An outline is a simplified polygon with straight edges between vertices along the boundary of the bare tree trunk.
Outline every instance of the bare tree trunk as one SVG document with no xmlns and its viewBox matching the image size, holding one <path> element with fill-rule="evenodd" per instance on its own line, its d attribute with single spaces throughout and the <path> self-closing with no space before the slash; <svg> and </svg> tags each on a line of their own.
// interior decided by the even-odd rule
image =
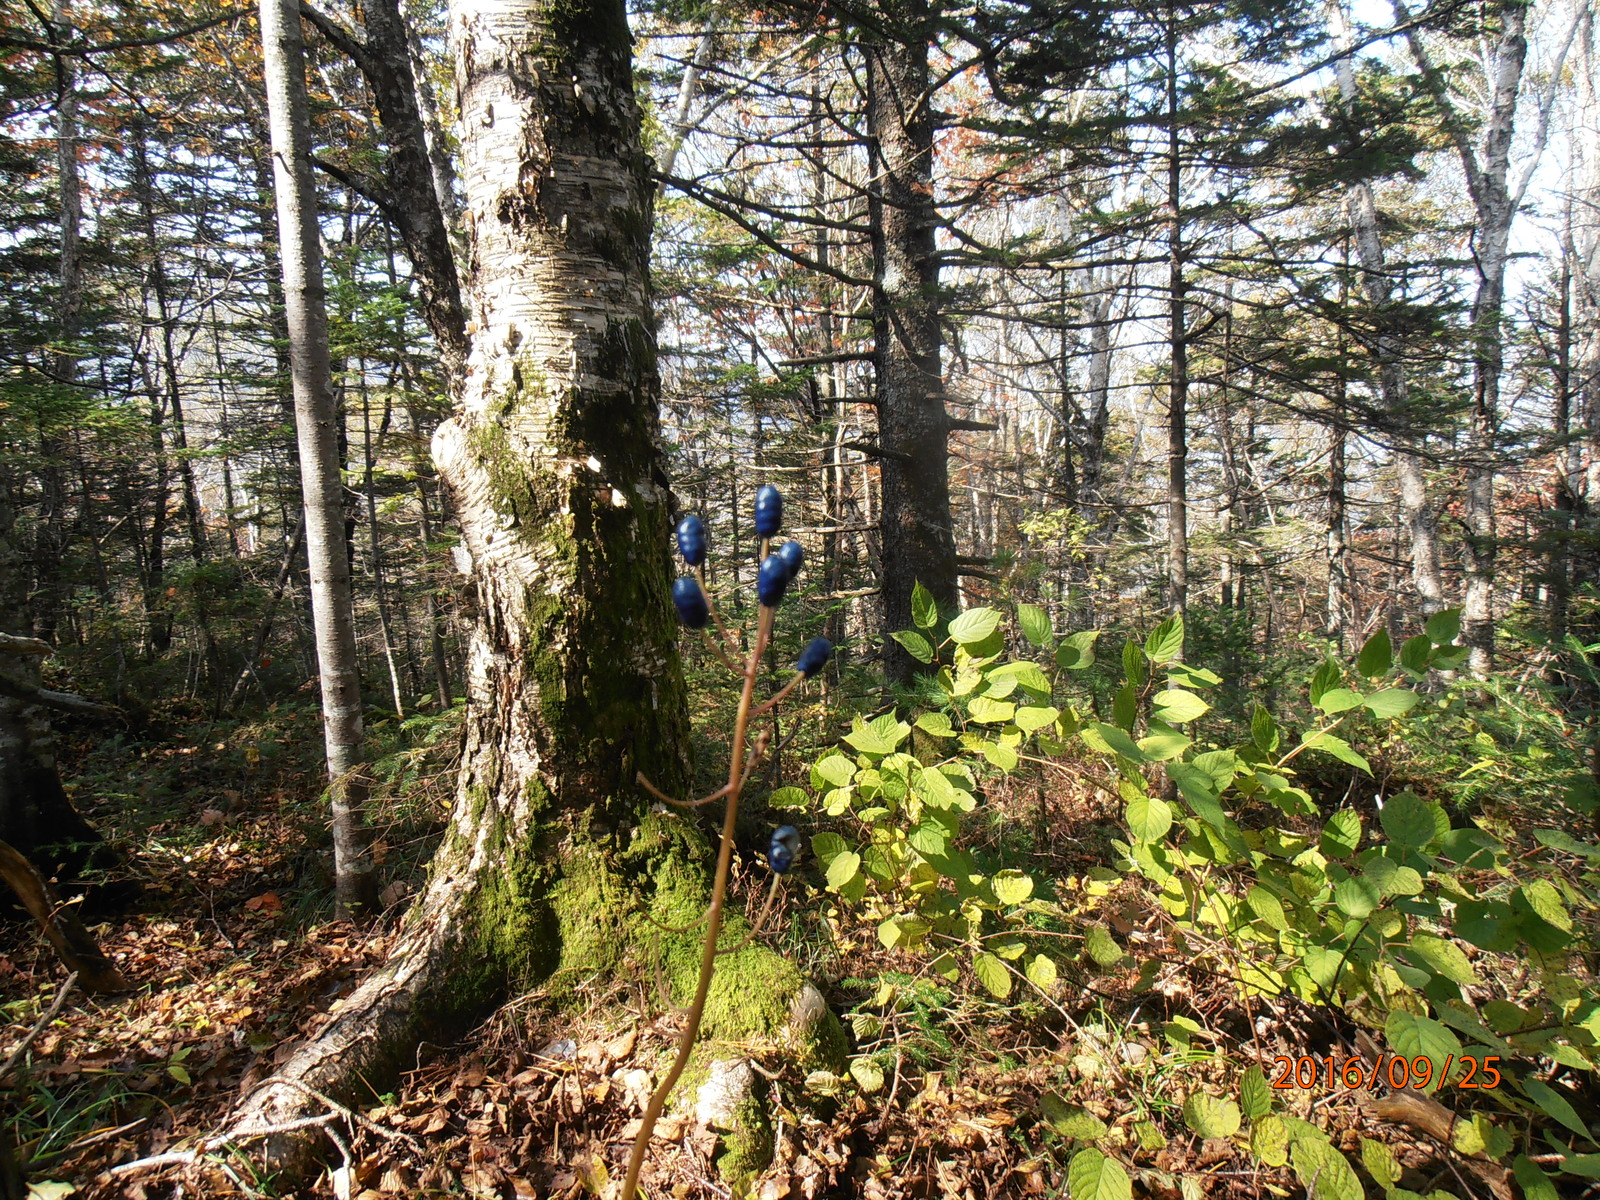
<svg viewBox="0 0 1600 1200">
<path fill-rule="evenodd" d="M 1510 179 L 1510 162 L 1527 53 L 1526 6 L 1518 0 L 1503 0 L 1485 13 L 1497 22 L 1488 61 L 1487 95 L 1478 121 L 1470 121 L 1458 110 L 1416 30 L 1408 31 L 1407 40 L 1445 131 L 1457 152 L 1477 217 L 1474 246 L 1478 285 L 1472 309 L 1474 392 L 1470 423 L 1464 511 L 1467 534 L 1464 549 L 1465 584 L 1462 611 L 1462 642 L 1470 647 L 1469 668 L 1476 677 L 1486 677 L 1492 666 L 1495 641 L 1494 599 L 1497 548 L 1495 484 L 1499 458 L 1500 391 L 1503 371 L 1503 307 L 1511 228 L 1547 141 L 1549 112 L 1567 54 L 1587 13 L 1580 8 L 1555 56 L 1544 86 L 1531 152 L 1524 157 L 1519 180 Z M 1391 0 L 1397 18 L 1409 16 L 1404 0 Z"/>
<path fill-rule="evenodd" d="M 1188 355 L 1185 266 L 1187 252 L 1184 244 L 1181 182 L 1182 164 L 1178 98 L 1177 28 L 1175 16 L 1169 3 L 1166 52 L 1167 156 L 1169 350 L 1171 355 L 1167 417 L 1168 451 L 1167 487 L 1169 607 L 1181 614 L 1187 611 L 1189 580 L 1187 445 Z"/>
<path fill-rule="evenodd" d="M 345 527 L 335 398 L 332 385 L 316 196 L 312 179 L 302 37 L 296 0 L 261 0 L 262 41 L 271 128 L 280 249 L 306 526 L 306 541 L 320 677 L 334 844 L 336 909 L 341 915 L 358 918 L 369 915 L 376 897 L 376 883 L 363 811 L 367 789 L 361 693 Z"/>
<path fill-rule="evenodd" d="M 1346 204 L 1360 267 L 1363 292 L 1379 325 L 1375 346 L 1380 394 L 1386 410 L 1402 422 L 1407 418 L 1408 400 L 1400 337 L 1383 327 L 1388 323 L 1382 313 L 1392 297 L 1392 279 L 1387 266 L 1374 193 L 1366 181 L 1351 183 Z M 1402 435 L 1393 455 L 1401 507 L 1410 536 L 1412 581 L 1427 616 L 1445 608 L 1435 508 L 1429 500 L 1424 460 L 1413 451 L 1411 438 Z M 1346 54 L 1335 64 L 1341 103 L 1348 111 L 1353 110 L 1358 95 L 1351 58 Z M 1338 0 L 1328 8 L 1336 31 L 1336 46 L 1347 50 L 1350 40 L 1343 0 Z"/>
<path fill-rule="evenodd" d="M 944 405 L 939 317 L 939 265 L 935 250 L 936 216 L 933 176 L 933 120 L 928 48 L 931 32 L 926 0 L 910 0 L 896 9 L 898 29 L 865 43 L 868 81 L 867 108 L 870 158 L 869 209 L 874 261 L 873 305 L 881 462 L 881 616 L 885 633 L 910 626 L 913 585 L 920 582 L 932 595 L 946 619 L 959 609 L 957 564 L 949 488 L 948 437 L 953 425 Z M 890 680 L 904 680 L 923 668 L 897 644 L 885 639 L 886 673 Z"/>
<path fill-rule="evenodd" d="M 418 86 L 413 74 L 411 46 L 398 0 L 369 0 L 363 10 L 367 38 L 364 42 L 311 6 L 303 10 L 321 33 L 352 58 L 368 83 L 388 148 L 385 189 L 363 188 L 401 232 L 419 289 L 422 313 L 434 337 L 447 376 L 458 379 L 468 348 L 465 314 L 451 240 L 438 188 L 449 181 L 438 181 L 418 100 Z"/>
<path fill-rule="evenodd" d="M 668 957 L 647 965 L 641 947 L 669 937 L 644 919 L 652 907 L 663 924 L 691 923 L 704 899 L 703 844 L 690 819 L 652 816 L 634 781 L 640 770 L 671 795 L 689 780 L 686 697 L 678 664 L 667 555 L 669 516 L 659 437 L 654 331 L 647 268 L 653 189 L 640 143 L 627 22 L 622 0 L 453 0 L 450 23 L 464 133 L 462 163 L 474 267 L 470 288 L 478 326 L 453 417 L 434 434 L 434 457 L 455 501 L 478 600 L 467 673 L 469 705 L 455 811 L 430 876 L 386 965 L 346 1000 L 334 1020 L 282 1068 L 280 1076 L 340 1098 L 368 1092 L 412 1060 L 417 1043 L 459 1031 L 513 984 L 665 968 L 679 996 L 693 986 Z M 711 995 L 727 1016 L 721 1037 L 770 1036 L 800 984 L 793 966 L 755 945 L 722 959 Z M 242 1111 L 243 1122 L 279 1120 L 304 1108 L 304 1092 L 283 1084 L 265 1089 Z"/>
</svg>

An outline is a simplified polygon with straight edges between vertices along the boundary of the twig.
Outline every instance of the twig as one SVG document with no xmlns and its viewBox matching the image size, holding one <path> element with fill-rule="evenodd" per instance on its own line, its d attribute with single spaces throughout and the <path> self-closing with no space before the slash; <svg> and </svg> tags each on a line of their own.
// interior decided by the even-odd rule
<svg viewBox="0 0 1600 1200">
<path fill-rule="evenodd" d="M 669 1096 L 688 1064 L 702 1019 L 717 956 L 717 945 L 731 864 L 741 786 L 745 775 L 746 741 L 755 687 L 761 662 L 772 632 L 775 609 L 763 604 L 759 612 L 756 640 L 746 664 L 743 686 L 735 720 L 733 744 L 729 756 L 729 789 L 696 990 L 681 1036 L 675 1061 L 650 1099 L 633 1146 L 620 1200 L 633 1200 L 653 1130 Z"/>
<path fill-rule="evenodd" d="M 0 1067 L 0 1080 L 10 1075 L 13 1070 L 20 1062 L 31 1045 L 48 1025 L 53 1021 L 63 1007 L 68 996 L 76 984 L 78 973 L 73 971 L 58 990 L 52 1004 L 8 1057 L 4 1065 Z"/>
</svg>

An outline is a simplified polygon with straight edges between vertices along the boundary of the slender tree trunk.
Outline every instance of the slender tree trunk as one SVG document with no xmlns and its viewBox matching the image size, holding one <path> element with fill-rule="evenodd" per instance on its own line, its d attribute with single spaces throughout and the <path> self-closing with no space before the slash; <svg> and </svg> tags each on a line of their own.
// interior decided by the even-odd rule
<svg viewBox="0 0 1600 1200">
<path fill-rule="evenodd" d="M 1182 194 L 1182 151 L 1179 125 L 1177 35 L 1175 16 L 1169 3 L 1166 46 L 1167 158 L 1169 348 L 1171 356 L 1167 410 L 1168 460 L 1167 488 L 1169 607 L 1180 614 L 1187 611 L 1189 583 L 1188 498 L 1187 458 L 1188 350 L 1184 230 Z"/>
<path fill-rule="evenodd" d="M 336 408 L 332 385 L 316 196 L 312 179 L 302 37 L 296 0 L 261 0 L 262 39 L 271 128 L 280 249 L 306 526 L 306 541 L 321 688 L 334 846 L 336 903 L 338 913 L 355 919 L 369 915 L 376 897 L 376 883 L 363 811 L 367 789 L 361 693 L 345 529 Z"/>
<path fill-rule="evenodd" d="M 57 350 L 48 356 L 48 368 L 56 379 L 71 385 L 77 380 L 79 364 L 76 346 L 84 300 L 81 234 L 83 216 L 78 114 L 77 59 L 60 53 L 52 58 L 55 77 L 57 192 L 59 224 L 57 292 L 55 306 Z M 40 499 L 34 539 L 33 585 L 31 623 L 41 636 L 53 640 L 65 601 L 61 562 L 69 540 L 68 523 L 69 502 L 64 438 L 47 416 L 41 429 L 38 480 Z M 50 40 L 58 45 L 70 39 L 72 33 L 70 0 L 54 0 L 48 25 Z"/>
<path fill-rule="evenodd" d="M 869 208 L 874 264 L 873 306 L 881 461 L 881 617 L 885 633 L 910 626 L 913 585 L 922 583 L 947 619 L 959 609 L 958 575 L 949 486 L 948 439 L 952 426 L 944 405 L 939 317 L 939 266 L 935 248 L 937 217 L 933 177 L 933 123 L 929 49 L 931 32 L 925 0 L 911 0 L 896 9 L 900 26 L 890 38 L 876 38 L 865 43 L 870 166 Z M 886 640 L 886 673 L 890 680 L 904 680 L 923 668 L 897 644 Z"/>
<path fill-rule="evenodd" d="M 1402 422 L 1408 419 L 1408 397 L 1401 338 L 1390 330 L 1385 311 L 1391 300 L 1392 278 L 1388 269 L 1374 193 L 1366 181 L 1351 183 L 1345 202 L 1361 273 L 1362 289 L 1378 327 L 1374 346 L 1380 394 L 1386 411 Z M 1435 507 L 1429 499 L 1424 460 L 1415 452 L 1413 439 L 1401 434 L 1393 455 L 1400 502 L 1411 545 L 1411 577 L 1425 615 L 1432 615 L 1445 607 Z M 1358 95 L 1353 65 L 1348 54 L 1340 58 L 1335 68 L 1342 106 L 1352 114 Z M 1341 0 L 1328 8 L 1336 31 L 1336 46 L 1342 50 L 1349 47 L 1348 19 Z"/>
<path fill-rule="evenodd" d="M 362 413 L 363 449 L 363 485 L 369 540 L 369 550 L 375 600 L 378 608 L 380 633 L 386 669 L 391 683 L 391 692 L 396 714 L 404 716 L 403 694 L 395 652 L 390 604 L 384 571 L 382 547 L 374 487 L 375 454 L 373 442 L 369 390 L 366 383 L 366 366 L 364 358 L 358 365 Z"/>
</svg>

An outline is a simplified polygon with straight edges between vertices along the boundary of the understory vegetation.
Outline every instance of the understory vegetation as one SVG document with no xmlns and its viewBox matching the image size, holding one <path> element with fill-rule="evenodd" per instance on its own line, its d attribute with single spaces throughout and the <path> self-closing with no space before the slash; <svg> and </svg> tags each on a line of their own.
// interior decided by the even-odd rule
<svg viewBox="0 0 1600 1200">
<path fill-rule="evenodd" d="M 1205 665 L 1177 618 L 1143 630 L 1058 631 L 1029 603 L 969 608 L 940 637 L 927 601 L 900 644 L 939 671 L 886 706 L 846 678 L 789 706 L 796 730 L 750 801 L 733 880 L 738 905 L 758 922 L 767 886 L 759 851 L 771 823 L 798 824 L 811 846 L 757 935 L 820 985 L 849 1035 L 842 1060 L 799 1065 L 774 1044 L 741 1047 L 770 1070 L 771 1143 L 734 1174 L 762 1195 L 1055 1194 L 1064 1179 L 1072 1196 L 1310 1193 L 1321 1198 L 1573 1194 L 1600 1173 L 1593 1081 L 1600 1013 L 1593 976 L 1597 862 L 1590 732 L 1547 677 L 1464 679 L 1453 612 L 1396 643 L 1382 630 L 1348 658 L 1308 639 L 1268 693 Z M 91 1195 L 122 1195 L 107 1148 L 134 1143 L 152 1152 L 204 1131 L 376 962 L 446 816 L 460 711 L 376 722 L 378 852 L 391 882 L 383 925 L 369 934 L 327 923 L 330 883 L 321 864 L 315 705 L 285 702 L 247 722 L 152 724 L 114 739 L 69 738 L 76 793 L 146 887 L 145 912 L 96 929 L 142 991 L 55 1019 L 33 1044 L 11 1087 L 29 1158 Z M 621 992 L 572 978 L 515 999 L 466 1044 L 424 1048 L 402 1084 L 355 1120 L 318 1194 L 602 1195 L 636 1112 L 674 1045 L 666 971 L 659 959 Z M 655 1187 L 716 1190 L 736 1148 L 695 1119 L 693 1078 L 661 1122 Z M 204 1175 L 221 1188 L 275 1192 L 244 1153 L 216 1150 Z M 48 951 L 12 926 L 5 965 L 13 985 L 51 975 Z M 4 1010 L 14 1037 L 50 1006 L 60 984 L 23 988 Z M 711 714 L 726 683 L 710 655 L 689 674 Z M 1568 679 L 1586 679 L 1591 650 L 1560 648 Z M 721 749 L 715 719 L 702 727 L 702 761 Z"/>
</svg>

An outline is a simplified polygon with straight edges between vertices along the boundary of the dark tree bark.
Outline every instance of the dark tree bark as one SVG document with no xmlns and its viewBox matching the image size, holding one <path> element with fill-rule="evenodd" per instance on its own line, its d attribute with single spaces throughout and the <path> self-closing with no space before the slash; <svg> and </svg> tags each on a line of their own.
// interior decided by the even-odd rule
<svg viewBox="0 0 1600 1200">
<path fill-rule="evenodd" d="M 459 378 L 469 349 L 463 300 L 450 235 L 443 216 L 450 197 L 441 198 L 429 149 L 425 123 L 417 101 L 418 91 L 406 25 L 397 0 L 370 0 L 363 9 L 367 39 L 359 39 L 307 3 L 300 9 L 319 31 L 353 60 L 369 85 L 388 149 L 385 190 L 371 197 L 400 232 L 419 287 L 423 315 L 436 342 L 447 377 Z"/>
<path fill-rule="evenodd" d="M 873 306 L 879 435 L 881 448 L 882 618 L 885 633 L 911 626 L 911 594 L 918 581 L 931 593 L 946 619 L 959 609 L 958 571 L 950 499 L 948 445 L 951 423 L 945 407 L 941 360 L 939 268 L 934 235 L 938 224 L 933 181 L 934 118 L 928 54 L 932 28 L 925 0 L 896 5 L 891 35 L 871 38 L 865 43 L 870 167 L 869 206 L 874 269 Z M 889 680 L 904 680 L 925 667 L 886 638 L 886 669 Z"/>
</svg>

